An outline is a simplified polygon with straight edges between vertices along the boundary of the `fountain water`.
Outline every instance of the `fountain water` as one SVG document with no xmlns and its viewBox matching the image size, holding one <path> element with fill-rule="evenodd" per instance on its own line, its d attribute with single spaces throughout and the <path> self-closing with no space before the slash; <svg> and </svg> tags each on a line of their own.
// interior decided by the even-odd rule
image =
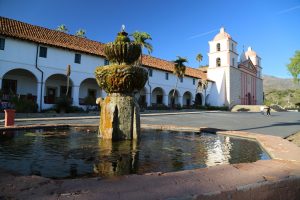
<svg viewBox="0 0 300 200">
<path fill-rule="evenodd" d="M 95 73 L 97 82 L 100 88 L 104 89 L 108 96 L 102 101 L 100 101 L 101 110 L 100 119 L 99 134 L 103 139 L 122 140 L 128 140 L 137 139 L 140 134 L 140 122 L 139 107 L 134 97 L 134 91 L 138 91 L 143 88 L 148 78 L 147 71 L 139 66 L 135 66 L 134 63 L 138 60 L 141 55 L 141 46 L 130 39 L 122 26 L 122 31 L 119 32 L 114 42 L 106 43 L 104 51 L 106 56 L 110 63 L 110 65 L 97 67 Z"/>
</svg>

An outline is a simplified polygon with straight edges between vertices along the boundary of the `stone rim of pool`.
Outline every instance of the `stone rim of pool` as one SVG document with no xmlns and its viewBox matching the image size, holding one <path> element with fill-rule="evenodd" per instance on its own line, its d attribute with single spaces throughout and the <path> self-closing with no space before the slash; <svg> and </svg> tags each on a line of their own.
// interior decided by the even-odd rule
<svg viewBox="0 0 300 200">
<path fill-rule="evenodd" d="M 288 198 L 295 199 L 299 193 L 297 193 L 300 182 L 300 148 L 286 140 L 279 137 L 239 131 L 229 131 L 203 127 L 182 127 L 170 125 L 150 125 L 142 124 L 142 128 L 151 128 L 155 129 L 199 131 L 204 129 L 206 131 L 242 137 L 256 140 L 268 153 L 272 159 L 248 163 L 228 165 L 221 165 L 209 168 L 189 170 L 167 173 L 163 174 L 157 173 L 141 175 L 130 175 L 110 181 L 106 181 L 98 178 L 66 179 L 62 181 L 52 181 L 52 179 L 35 176 L 23 176 L 15 175 L 6 171 L 0 170 L 1 176 L 0 182 L 2 191 L 4 196 L 11 196 L 22 199 L 40 199 L 42 198 L 55 199 L 62 197 L 75 197 L 79 199 L 99 199 L 100 195 L 104 199 L 117 199 L 121 198 L 126 199 L 163 199 L 177 197 L 186 197 L 198 199 L 220 199 L 229 195 L 236 199 L 240 199 L 251 196 L 261 200 L 263 197 L 274 198 L 278 198 L 278 188 L 281 194 L 288 194 Z M 37 126 L 24 126 L 21 128 L 40 128 L 53 126 L 39 125 Z M 157 192 L 157 188 L 164 188 L 162 192 Z M 68 125 L 55 125 L 58 127 L 68 127 Z M 5 129 L 6 130 L 11 130 L 17 127 Z M 91 126 L 82 124 L 78 126 Z"/>
</svg>

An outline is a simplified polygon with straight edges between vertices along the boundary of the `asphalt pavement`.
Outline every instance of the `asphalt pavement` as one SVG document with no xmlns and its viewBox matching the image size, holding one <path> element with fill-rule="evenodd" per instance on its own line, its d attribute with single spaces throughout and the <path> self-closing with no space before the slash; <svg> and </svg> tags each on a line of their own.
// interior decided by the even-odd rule
<svg viewBox="0 0 300 200">
<path fill-rule="evenodd" d="M 168 125 L 186 126 L 195 127 L 206 127 L 230 130 L 237 130 L 271 135 L 285 137 L 300 131 L 300 112 L 275 112 L 271 113 L 271 116 L 262 115 L 261 113 L 235 112 L 211 111 L 194 111 L 190 112 L 178 112 L 156 113 L 141 113 L 141 124 Z M 16 126 L 27 125 L 50 124 L 92 124 L 94 125 L 99 123 L 99 117 L 94 115 L 93 116 L 65 117 L 36 118 L 34 119 L 30 118 L 16 119 Z M 3 120 L 0 124 L 3 127 Z"/>
</svg>

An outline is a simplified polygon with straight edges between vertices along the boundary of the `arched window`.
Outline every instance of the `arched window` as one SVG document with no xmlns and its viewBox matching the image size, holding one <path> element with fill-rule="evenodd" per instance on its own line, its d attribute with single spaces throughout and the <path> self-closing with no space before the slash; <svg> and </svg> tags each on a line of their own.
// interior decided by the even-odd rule
<svg viewBox="0 0 300 200">
<path fill-rule="evenodd" d="M 216 45 L 217 51 L 220 51 L 220 43 L 217 43 L 217 47 Z"/>
<path fill-rule="evenodd" d="M 216 65 L 217 67 L 221 66 L 221 60 L 222 59 L 218 58 L 216 60 Z"/>
</svg>

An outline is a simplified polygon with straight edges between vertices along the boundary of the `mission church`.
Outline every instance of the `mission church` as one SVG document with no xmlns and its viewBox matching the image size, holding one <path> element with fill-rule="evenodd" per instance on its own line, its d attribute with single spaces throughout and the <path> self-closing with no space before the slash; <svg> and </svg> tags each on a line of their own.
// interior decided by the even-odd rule
<svg viewBox="0 0 300 200">
<path fill-rule="evenodd" d="M 38 26 L 3 17 L 0 17 L 0 76 L 1 100 L 2 108 L 9 104 L 10 95 L 16 95 L 20 98 L 34 101 L 38 106 L 39 111 L 53 107 L 58 100 L 66 94 L 67 86 L 66 66 L 71 65 L 70 83 L 68 95 L 74 106 L 84 107 L 86 105 L 85 98 L 90 97 L 105 97 L 106 93 L 98 87 L 94 75 L 94 71 L 97 66 L 103 66 L 108 64 L 103 51 L 103 43 Z M 172 103 L 188 108 L 196 102 L 213 106 L 226 106 L 230 108 L 235 105 L 263 105 L 263 92 L 261 72 L 261 59 L 254 50 L 250 47 L 239 56 L 237 49 L 237 43 L 222 27 L 219 32 L 209 43 L 209 64 L 207 68 L 198 69 L 187 67 L 185 75 L 179 82 L 175 90 L 176 77 L 173 73 L 174 63 L 163 59 L 143 54 L 142 66 L 148 70 L 149 80 L 138 96 L 140 104 L 145 107 L 154 107 L 162 105 L 170 107 Z M 208 85 L 204 89 L 198 86 L 202 81 L 207 81 Z M 175 93 L 175 101 L 171 98 Z"/>
</svg>

